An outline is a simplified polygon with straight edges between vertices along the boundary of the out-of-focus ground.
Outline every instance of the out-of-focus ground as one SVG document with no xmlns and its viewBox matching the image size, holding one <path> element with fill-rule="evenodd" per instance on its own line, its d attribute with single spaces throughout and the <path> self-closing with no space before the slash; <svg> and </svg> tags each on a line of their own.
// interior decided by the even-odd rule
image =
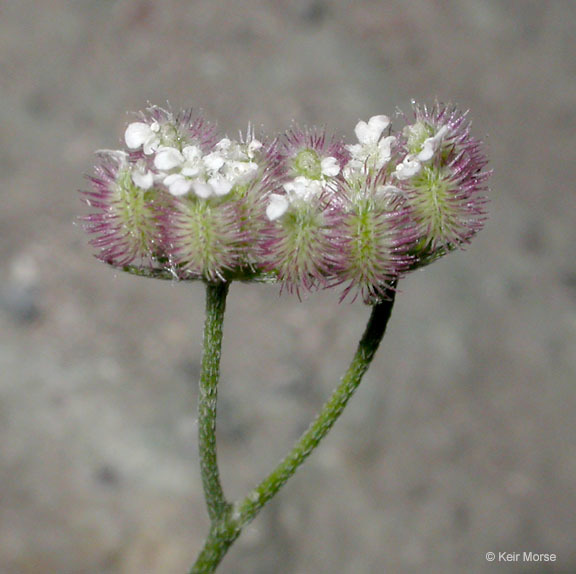
<svg viewBox="0 0 576 574">
<path fill-rule="evenodd" d="M 323 125 L 350 138 L 357 120 L 410 107 L 410 99 L 451 101 L 471 110 L 475 135 L 486 140 L 493 169 L 491 219 L 471 247 L 403 280 L 388 336 L 356 397 L 323 446 L 238 541 L 220 568 L 223 574 L 576 572 L 576 198 L 574 168 L 576 141 L 576 3 L 568 0 L 360 0 L 64 1 L 0 2 L 0 570 L 4 574 L 181 574 L 190 566 L 207 529 L 195 442 L 195 409 L 203 304 L 202 286 L 164 283 L 124 276 L 96 262 L 74 217 L 83 211 L 77 190 L 86 187 L 95 149 L 117 147 L 131 111 L 152 103 L 200 107 L 232 135 L 250 122 L 274 132 L 297 122 Z M 316 294 L 301 303 L 274 288 L 237 285 L 231 291 L 226 327 L 219 425 L 220 454 L 225 487 L 232 497 L 239 497 L 276 463 L 330 392 L 347 363 L 369 312 L 360 302 L 338 305 L 334 293 Z M 554 564 L 487 563 L 487 551 L 556 553 Z"/>
</svg>

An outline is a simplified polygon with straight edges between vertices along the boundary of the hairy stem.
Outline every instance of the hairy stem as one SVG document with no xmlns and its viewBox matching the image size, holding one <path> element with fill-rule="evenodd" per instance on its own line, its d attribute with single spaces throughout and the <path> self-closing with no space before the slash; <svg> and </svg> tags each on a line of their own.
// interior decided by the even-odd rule
<svg viewBox="0 0 576 574">
<path fill-rule="evenodd" d="M 214 522 L 221 519 L 230 505 L 225 498 L 220 481 L 216 449 L 216 433 L 217 394 L 220 370 L 220 363 L 223 329 L 223 322 L 229 283 L 206 283 L 206 312 L 203 341 L 203 351 L 199 389 L 198 420 L 198 429 L 200 464 L 204 494 L 210 519 Z"/>
<path fill-rule="evenodd" d="M 222 332 L 222 315 L 224 310 L 227 285 L 208 285 L 206 330 L 204 338 L 205 348 L 202 366 L 201 388 L 205 389 L 201 394 L 200 421 L 200 433 L 203 481 L 208 508 L 212 523 L 209 534 L 190 574 L 209 574 L 214 572 L 244 527 L 251 522 L 267 502 L 276 495 L 281 488 L 303 463 L 328 433 L 341 414 L 360 383 L 372 360 L 384 335 L 394 304 L 394 291 L 388 291 L 389 299 L 376 303 L 352 361 L 340 383 L 310 426 L 303 434 L 288 454 L 271 473 L 242 500 L 232 504 L 225 501 L 220 484 L 216 462 L 215 441 L 216 389 Z M 219 326 L 212 324 L 213 319 L 220 320 Z M 202 417 L 208 417 L 209 423 Z"/>
</svg>

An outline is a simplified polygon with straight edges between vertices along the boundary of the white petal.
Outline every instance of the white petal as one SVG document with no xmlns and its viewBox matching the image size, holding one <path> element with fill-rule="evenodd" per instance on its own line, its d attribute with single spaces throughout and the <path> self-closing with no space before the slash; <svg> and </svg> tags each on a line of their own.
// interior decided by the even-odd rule
<svg viewBox="0 0 576 574">
<path fill-rule="evenodd" d="M 401 180 L 405 180 L 411 178 L 419 172 L 421 168 L 421 163 L 417 159 L 406 157 L 402 163 L 397 166 L 394 174 L 397 179 Z"/>
<path fill-rule="evenodd" d="M 369 119 L 368 124 L 372 130 L 377 131 L 380 135 L 390 124 L 390 120 L 388 116 L 384 115 L 376 115 L 378 116 L 373 116 Z"/>
<path fill-rule="evenodd" d="M 313 184 L 319 184 L 319 182 L 313 181 L 303 176 L 299 176 L 283 185 L 284 188 L 288 195 L 294 197 L 306 200 L 318 189 Z"/>
<path fill-rule="evenodd" d="M 227 163 L 227 173 L 231 172 L 235 177 L 239 177 L 248 176 L 251 178 L 258 169 L 258 164 L 254 162 L 238 161 L 231 161 Z"/>
<path fill-rule="evenodd" d="M 394 136 L 387 136 L 381 140 L 378 144 L 378 152 L 375 166 L 377 170 L 380 169 L 390 160 L 391 156 L 391 148 L 396 139 Z"/>
<path fill-rule="evenodd" d="M 174 182 L 176 181 L 185 179 L 182 174 L 176 173 L 175 174 L 171 174 L 163 177 L 162 182 L 164 185 L 169 186 Z"/>
<path fill-rule="evenodd" d="M 236 177 L 236 182 L 239 183 L 241 182 L 244 183 L 251 181 L 256 175 L 258 171 L 258 164 L 254 162 L 242 162 L 242 168 L 238 170 Z"/>
<path fill-rule="evenodd" d="M 374 143 L 378 142 L 383 132 L 390 124 L 390 120 L 388 116 L 382 115 L 377 115 L 379 116 L 374 116 L 369 119 L 368 124 L 371 134 L 371 142 Z"/>
<path fill-rule="evenodd" d="M 380 152 L 384 154 L 389 156 L 391 153 L 391 149 L 396 141 L 396 136 L 388 136 L 381 139 L 378 145 Z"/>
<path fill-rule="evenodd" d="M 160 141 L 157 135 L 153 135 L 145 141 L 143 145 L 143 150 L 146 155 L 151 155 L 157 151 L 160 146 Z"/>
<path fill-rule="evenodd" d="M 208 169 L 213 171 L 217 171 L 224 165 L 225 161 L 223 157 L 219 153 L 213 152 L 204 157 L 204 163 Z"/>
<path fill-rule="evenodd" d="M 285 190 L 289 193 L 290 196 L 306 201 L 310 200 L 313 197 L 320 194 L 322 190 L 322 185 L 320 181 L 307 179 L 307 178 L 300 176 L 295 178 L 293 182 L 290 182 L 284 185 Z"/>
<path fill-rule="evenodd" d="M 440 140 L 444 139 L 444 138 L 449 131 L 450 130 L 449 126 L 445 125 L 440 128 L 440 130 L 435 134 L 434 138 Z"/>
<path fill-rule="evenodd" d="M 289 201 L 285 196 L 277 194 L 271 194 L 269 203 L 266 210 L 266 214 L 269 220 L 273 221 L 277 219 L 283 215 L 287 210 L 289 206 Z"/>
<path fill-rule="evenodd" d="M 207 181 L 212 187 L 215 195 L 219 196 L 223 196 L 228 194 L 231 190 L 234 185 L 223 177 L 217 177 L 215 178 L 211 178 Z"/>
<path fill-rule="evenodd" d="M 197 146 L 187 146 L 183 148 L 182 153 L 186 161 L 192 161 L 196 160 L 200 158 L 202 154 L 200 148 Z"/>
<path fill-rule="evenodd" d="M 154 182 L 154 174 L 150 171 L 143 172 L 139 170 L 135 170 L 131 175 L 132 180 L 135 185 L 145 190 L 149 189 L 153 186 Z"/>
<path fill-rule="evenodd" d="M 384 115 L 372 116 L 367 123 L 363 121 L 358 122 L 355 129 L 355 133 L 360 143 L 367 144 L 372 144 L 377 143 L 383 132 L 389 125 L 390 121 L 388 117 Z"/>
<path fill-rule="evenodd" d="M 358 140 L 361 144 L 373 143 L 371 130 L 368 125 L 365 121 L 359 121 L 355 127 L 355 133 Z"/>
<path fill-rule="evenodd" d="M 201 172 L 201 170 L 200 166 L 196 165 L 191 165 L 193 166 L 187 165 L 185 164 L 181 169 L 181 174 L 188 177 L 194 177 L 198 176 Z"/>
<path fill-rule="evenodd" d="M 348 179 L 352 177 L 356 177 L 365 172 L 365 166 L 364 162 L 357 159 L 351 159 L 346 165 L 343 171 L 345 179 Z"/>
<path fill-rule="evenodd" d="M 446 134 L 449 130 L 448 126 L 442 126 L 442 128 L 432 137 L 426 139 L 423 144 L 422 149 L 417 156 L 419 161 L 424 162 L 431 160 L 440 147 L 443 139 Z"/>
<path fill-rule="evenodd" d="M 143 145 L 150 137 L 154 137 L 155 135 L 148 124 L 140 122 L 135 122 L 128 125 L 125 132 L 124 136 L 126 144 L 129 149 L 137 149 Z"/>
<path fill-rule="evenodd" d="M 352 156 L 353 158 L 357 158 L 363 155 L 364 150 L 364 146 L 361 144 L 355 144 L 351 145 L 347 145 L 346 147 Z"/>
<path fill-rule="evenodd" d="M 322 174 L 331 177 L 337 176 L 340 172 L 340 167 L 336 158 L 331 156 L 322 159 L 321 164 L 321 170 Z"/>
<path fill-rule="evenodd" d="M 284 190 L 289 194 L 291 194 L 294 190 L 296 186 L 296 185 L 293 180 L 284 184 L 283 185 Z M 278 195 L 276 194 L 271 194 L 274 195 Z"/>
<path fill-rule="evenodd" d="M 422 162 L 426 162 L 432 159 L 435 154 L 437 147 L 436 143 L 433 138 L 429 138 L 424 141 L 422 149 L 416 156 L 418 160 Z"/>
<path fill-rule="evenodd" d="M 178 149 L 171 147 L 162 147 L 157 153 L 154 159 L 154 164 L 157 169 L 167 171 L 175 168 L 181 165 L 184 161 L 184 157 Z"/>
<path fill-rule="evenodd" d="M 199 197 L 205 199 L 211 196 L 214 190 L 210 184 L 202 182 L 194 182 L 192 186 L 195 194 Z"/>
<path fill-rule="evenodd" d="M 171 194 L 175 196 L 182 196 L 187 194 L 190 190 L 192 186 L 192 182 L 178 174 L 174 174 L 168 177 L 163 181 L 168 187 Z"/>
<path fill-rule="evenodd" d="M 321 182 L 317 180 L 312 180 L 307 187 L 306 191 L 307 191 L 306 199 L 310 199 L 311 197 L 316 196 L 321 194 L 323 189 L 323 186 Z"/>
</svg>

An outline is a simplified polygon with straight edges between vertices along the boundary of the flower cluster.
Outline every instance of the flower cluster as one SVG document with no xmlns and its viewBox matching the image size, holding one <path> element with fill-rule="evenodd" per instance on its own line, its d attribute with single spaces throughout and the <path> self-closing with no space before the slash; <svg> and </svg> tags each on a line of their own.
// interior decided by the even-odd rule
<svg viewBox="0 0 576 574">
<path fill-rule="evenodd" d="M 323 130 L 294 128 L 272 140 L 257 136 L 251 129 L 237 140 L 218 136 L 213 126 L 189 111 L 177 115 L 158 107 L 150 107 L 126 127 L 124 150 L 101 150 L 90 191 L 84 192 L 86 202 L 95 210 L 83 219 L 101 260 L 134 273 L 180 279 L 278 281 L 295 292 L 342 285 L 344 294 L 360 294 L 367 302 L 384 296 L 401 276 L 470 241 L 485 223 L 486 160 L 479 142 L 471 136 L 466 116 L 451 107 L 437 104 L 431 108 L 414 105 L 414 114 L 401 131 L 393 133 L 389 117 L 380 114 L 355 125 L 357 143 L 349 144 L 326 135 Z"/>
</svg>

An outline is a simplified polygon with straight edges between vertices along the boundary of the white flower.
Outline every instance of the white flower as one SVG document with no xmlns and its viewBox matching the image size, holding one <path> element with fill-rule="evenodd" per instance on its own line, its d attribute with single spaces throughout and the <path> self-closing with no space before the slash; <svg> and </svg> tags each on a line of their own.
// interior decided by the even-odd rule
<svg viewBox="0 0 576 574">
<path fill-rule="evenodd" d="M 329 177 L 333 177 L 337 176 L 340 172 L 340 165 L 335 157 L 330 156 L 322 159 L 321 162 L 321 172 L 323 176 Z"/>
<path fill-rule="evenodd" d="M 445 125 L 432 137 L 429 137 L 423 142 L 422 149 L 417 155 L 417 159 L 421 162 L 426 162 L 431 160 L 440 148 L 443 141 L 444 137 L 449 131 L 449 127 Z"/>
<path fill-rule="evenodd" d="M 402 162 L 397 165 L 394 174 L 397 179 L 401 181 L 410 179 L 419 173 L 422 168 L 422 164 L 431 161 L 441 148 L 443 141 L 449 130 L 448 126 L 442 126 L 434 136 L 425 138 L 420 147 L 414 140 L 416 140 L 426 134 L 424 131 L 426 129 L 424 125 L 417 123 L 404 129 L 408 139 L 408 147 L 413 151 L 405 157 Z"/>
<path fill-rule="evenodd" d="M 347 165 L 346 176 L 348 177 L 354 172 L 364 172 L 371 169 L 380 170 L 390 161 L 392 153 L 392 147 L 396 141 L 396 137 L 392 136 L 381 137 L 384 131 L 390 124 L 390 120 L 387 116 L 381 115 L 370 118 L 368 122 L 360 121 L 355 128 L 355 133 L 360 143 L 346 146 L 351 154 L 351 159 Z"/>
<path fill-rule="evenodd" d="M 133 122 L 127 126 L 124 136 L 127 147 L 134 150 L 138 149 L 142 147 L 145 154 L 150 155 L 157 150 L 161 142 L 160 133 L 160 126 L 157 121 L 153 121 L 151 125 L 141 122 Z"/>
<path fill-rule="evenodd" d="M 376 144 L 379 140 L 383 132 L 390 124 L 390 119 L 384 115 L 378 115 L 370 118 L 368 122 L 362 121 L 358 122 L 355 128 L 355 133 L 360 143 L 366 145 Z"/>
<path fill-rule="evenodd" d="M 181 174 L 176 173 L 166 176 L 162 182 L 167 186 L 169 191 L 172 195 L 177 197 L 185 195 L 191 190 L 192 186 L 192 181 Z"/>
<path fill-rule="evenodd" d="M 192 183 L 192 187 L 194 192 L 199 198 L 206 199 L 213 195 L 214 191 L 213 187 L 209 184 L 201 181 L 197 181 Z"/>
<path fill-rule="evenodd" d="M 215 145 L 215 149 L 220 152 L 222 156 L 229 160 L 247 161 L 253 159 L 255 155 L 255 152 L 261 148 L 263 144 L 258 140 L 252 139 L 247 143 L 242 143 L 230 140 L 229 138 L 223 138 Z"/>
<path fill-rule="evenodd" d="M 205 167 L 203 161 L 202 152 L 198 146 L 187 146 L 182 149 L 182 154 L 184 157 L 184 161 L 180 167 L 182 174 L 188 177 L 199 177 L 205 173 Z"/>
<path fill-rule="evenodd" d="M 206 155 L 203 159 L 205 165 L 207 169 L 216 172 L 225 164 L 225 159 L 220 153 L 216 152 L 211 153 Z"/>
<path fill-rule="evenodd" d="M 154 159 L 154 166 L 161 172 L 160 176 L 172 195 L 179 196 L 185 195 L 193 188 L 194 178 L 199 178 L 204 176 L 205 172 L 205 168 L 203 163 L 201 150 L 196 146 L 187 146 L 183 148 L 182 152 L 176 148 L 165 146 L 158 149 Z M 202 191 L 200 197 L 206 194 Z"/>
<path fill-rule="evenodd" d="M 247 144 L 235 142 L 225 137 L 215 145 L 215 151 L 205 156 L 203 160 L 209 178 L 208 181 L 213 183 L 216 195 L 226 195 L 235 185 L 247 182 L 257 174 L 258 164 L 253 161 L 255 152 L 262 147 L 262 143 L 257 140 L 253 139 Z"/>
<path fill-rule="evenodd" d="M 407 155 L 401 163 L 397 165 L 394 174 L 395 177 L 400 180 L 406 180 L 411 178 L 419 173 L 422 167 L 420 161 L 416 158 L 412 156 Z"/>
<path fill-rule="evenodd" d="M 228 139 L 230 138 L 225 137 L 218 141 L 215 145 L 215 149 L 225 152 L 229 150 L 232 145 L 232 140 Z"/>
<path fill-rule="evenodd" d="M 154 173 L 146 168 L 145 163 L 140 161 L 136 163 L 136 164 L 131 174 L 131 178 L 134 184 L 138 187 L 142 189 L 147 190 L 151 188 L 154 184 Z"/>
<path fill-rule="evenodd" d="M 273 194 L 270 195 L 270 203 L 267 209 L 267 215 L 270 220 L 274 220 L 280 217 L 288 210 L 290 206 L 303 207 L 314 198 L 319 196 L 329 185 L 329 179 L 337 176 L 340 172 L 340 166 L 337 159 L 332 156 L 328 156 L 321 159 L 316 154 L 316 167 L 319 159 L 320 169 L 318 177 L 308 177 L 304 175 L 299 175 L 288 181 L 283 184 L 285 195 Z"/>
<path fill-rule="evenodd" d="M 157 152 L 154 158 L 154 164 L 157 169 L 163 171 L 168 171 L 181 166 L 184 163 L 185 159 L 182 153 L 178 149 L 171 147 L 161 147 Z"/>
<path fill-rule="evenodd" d="M 214 196 L 221 197 L 227 195 L 233 188 L 238 183 L 250 180 L 256 173 L 259 165 L 250 159 L 252 154 L 263 145 L 255 139 L 248 144 L 239 144 L 227 138 L 222 138 L 214 147 L 213 151 L 204 155 L 198 146 L 192 145 L 184 147 L 181 152 L 177 147 L 163 146 L 159 147 L 154 158 L 154 166 L 160 173 L 160 177 L 172 195 L 179 196 L 185 195 L 192 191 L 197 197 L 205 199 Z"/>
<path fill-rule="evenodd" d="M 270 196 L 270 200 L 266 210 L 266 214 L 269 220 L 273 221 L 281 217 L 287 210 L 289 206 L 289 202 L 286 196 L 272 193 Z"/>
<path fill-rule="evenodd" d="M 283 184 L 286 195 L 274 194 L 270 194 L 270 202 L 266 211 L 268 218 L 272 221 L 279 218 L 288 210 L 291 205 L 296 205 L 308 202 L 314 197 L 319 195 L 325 188 L 324 182 L 307 178 L 303 176 L 299 176 Z"/>
<path fill-rule="evenodd" d="M 254 162 L 227 161 L 222 171 L 226 177 L 235 184 L 245 183 L 251 180 L 256 175 L 258 168 L 258 164 Z"/>
<path fill-rule="evenodd" d="M 321 193 L 324 187 L 321 181 L 309 179 L 303 176 L 298 176 L 291 181 L 284 184 L 283 186 L 288 195 L 291 203 L 298 200 L 308 201 Z"/>
<path fill-rule="evenodd" d="M 234 184 L 221 175 L 216 175 L 208 180 L 207 184 L 211 186 L 213 191 L 216 196 L 224 196 L 228 194 L 231 190 Z"/>
</svg>

